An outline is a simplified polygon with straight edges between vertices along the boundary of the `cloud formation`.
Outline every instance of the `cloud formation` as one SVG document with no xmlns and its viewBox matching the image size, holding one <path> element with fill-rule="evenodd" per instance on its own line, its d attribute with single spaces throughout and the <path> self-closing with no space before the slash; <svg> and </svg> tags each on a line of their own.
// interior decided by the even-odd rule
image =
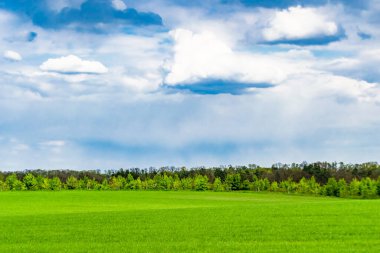
<svg viewBox="0 0 380 253">
<path fill-rule="evenodd" d="M 167 63 L 168 74 L 164 82 L 168 85 L 172 85 L 198 83 L 199 81 L 212 79 L 215 80 L 224 80 L 243 83 L 256 83 L 277 84 L 286 79 L 289 75 L 307 70 L 301 60 L 299 63 L 292 61 L 291 55 L 275 55 L 255 54 L 247 52 L 236 52 L 223 41 L 210 32 L 198 33 L 194 33 L 188 30 L 178 29 L 171 33 L 175 42 L 174 49 L 174 56 L 172 62 Z"/>
<path fill-rule="evenodd" d="M 46 71 L 59 73 L 64 74 L 103 74 L 108 72 L 108 70 L 102 63 L 95 61 L 90 61 L 84 60 L 74 55 L 70 55 L 62 57 L 49 59 L 43 63 L 40 67 L 41 70 Z"/>
<path fill-rule="evenodd" d="M 310 39 L 322 39 L 326 37 L 329 38 L 337 39 L 337 36 L 340 31 L 338 25 L 328 17 L 323 14 L 320 10 L 313 8 L 306 8 L 299 6 L 291 7 L 287 9 L 276 12 L 274 16 L 270 21 L 268 26 L 263 31 L 263 36 L 266 41 L 271 42 L 286 42 L 284 41 L 292 42 Z"/>
<path fill-rule="evenodd" d="M 17 52 L 10 50 L 8 50 L 4 52 L 3 57 L 8 60 L 13 61 L 20 61 L 22 60 L 22 56 Z"/>
</svg>

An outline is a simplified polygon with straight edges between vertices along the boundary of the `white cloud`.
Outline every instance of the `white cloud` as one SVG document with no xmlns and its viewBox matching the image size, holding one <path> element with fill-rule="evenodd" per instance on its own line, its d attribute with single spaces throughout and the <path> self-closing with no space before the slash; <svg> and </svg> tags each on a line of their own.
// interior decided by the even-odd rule
<svg viewBox="0 0 380 253">
<path fill-rule="evenodd" d="M 127 5 L 123 2 L 125 1 L 119 0 L 112 0 L 112 6 L 117 10 L 123 10 L 127 9 Z"/>
<path fill-rule="evenodd" d="M 108 72 L 108 70 L 102 63 L 95 61 L 87 61 L 80 58 L 74 55 L 69 55 L 64 57 L 49 59 L 43 63 L 40 67 L 41 70 L 45 71 L 61 73 L 66 74 L 72 74 L 70 73 L 79 74 L 83 73 L 88 74 L 103 74 Z"/>
<path fill-rule="evenodd" d="M 323 14 L 321 10 L 314 8 L 304 8 L 300 6 L 295 7 L 291 7 L 285 10 L 277 11 L 272 19 L 269 23 L 269 26 L 263 30 L 263 36 L 265 40 L 269 41 L 311 38 L 318 36 L 331 36 L 337 34 L 339 29 L 336 23 Z"/>
<path fill-rule="evenodd" d="M 22 56 L 17 52 L 9 50 L 8 50 L 4 52 L 3 57 L 8 60 L 13 61 L 20 61 L 22 60 Z"/>
<path fill-rule="evenodd" d="M 270 83 L 275 84 L 284 80 L 291 74 L 309 71 L 302 59 L 305 56 L 299 57 L 288 57 L 298 53 L 295 51 L 289 51 L 289 54 L 274 54 L 270 55 L 266 54 L 255 54 L 247 52 L 236 52 L 211 32 L 205 32 L 196 34 L 188 30 L 178 29 L 171 32 L 175 42 L 173 60 L 166 63 L 165 67 L 169 72 L 166 77 L 165 82 L 170 85 L 174 85 L 182 83 L 190 83 L 199 81 L 203 79 L 220 79 L 231 80 L 248 83 Z"/>
</svg>

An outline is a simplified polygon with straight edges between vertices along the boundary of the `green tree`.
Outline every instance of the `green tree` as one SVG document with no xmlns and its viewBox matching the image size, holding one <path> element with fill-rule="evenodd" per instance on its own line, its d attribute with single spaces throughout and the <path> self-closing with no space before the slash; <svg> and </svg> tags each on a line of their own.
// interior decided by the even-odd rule
<svg viewBox="0 0 380 253">
<path fill-rule="evenodd" d="M 212 186 L 213 191 L 215 191 L 219 192 L 224 190 L 222 181 L 221 180 L 219 177 L 216 177 Z"/>
<path fill-rule="evenodd" d="M 225 181 L 225 186 L 226 190 L 230 190 L 235 191 L 240 189 L 241 177 L 239 173 L 234 173 L 236 174 L 228 174 Z"/>
<path fill-rule="evenodd" d="M 32 173 L 29 173 L 24 176 L 23 181 L 27 190 L 36 190 L 40 189 L 38 187 L 38 182 L 36 178 Z"/>
<path fill-rule="evenodd" d="M 326 194 L 328 196 L 340 196 L 338 195 L 339 187 L 338 189 L 338 184 L 335 178 L 329 178 L 326 185 L 325 184 Z"/>
<path fill-rule="evenodd" d="M 109 190 L 110 188 L 108 180 L 106 178 L 104 179 L 103 180 L 101 186 L 100 184 L 100 189 L 103 190 Z"/>
<path fill-rule="evenodd" d="M 0 191 L 9 191 L 10 189 L 10 188 L 7 183 L 1 180 L 0 181 Z"/>
<path fill-rule="evenodd" d="M 79 185 L 78 183 L 78 179 L 76 177 L 72 176 L 71 176 L 69 177 L 68 177 L 66 181 L 67 189 L 71 190 L 78 189 Z"/>
<path fill-rule="evenodd" d="M 181 181 L 182 189 L 187 190 L 192 190 L 193 188 L 193 179 L 189 177 L 185 177 L 187 178 L 182 178 Z"/>
<path fill-rule="evenodd" d="M 351 182 L 349 186 L 349 192 L 350 196 L 355 197 L 360 196 L 360 181 L 358 181 L 355 177 Z"/>
<path fill-rule="evenodd" d="M 25 184 L 16 177 L 18 176 L 14 173 L 7 177 L 5 183 L 9 186 L 10 190 L 15 191 L 26 190 Z"/>
<path fill-rule="evenodd" d="M 337 184 L 338 186 L 338 196 L 341 197 L 347 197 L 349 194 L 347 184 L 345 180 L 345 178 L 344 180 L 343 178 L 339 180 Z"/>
<path fill-rule="evenodd" d="M 275 180 L 274 182 L 272 182 L 270 187 L 270 191 L 275 192 L 277 192 L 279 188 L 278 184 Z"/>
<path fill-rule="evenodd" d="M 180 180 L 178 175 L 176 174 L 174 177 L 173 186 L 173 190 L 177 191 L 182 189 L 182 187 L 181 180 Z"/>
<path fill-rule="evenodd" d="M 308 180 L 304 177 L 299 181 L 297 189 L 298 194 L 299 193 L 306 194 L 310 193 L 310 187 L 309 180 Z"/>
<path fill-rule="evenodd" d="M 309 181 L 308 179 L 309 186 L 309 190 L 311 194 L 316 194 L 314 195 L 320 194 L 320 190 L 321 186 L 320 185 L 316 180 L 314 176 L 312 176 Z"/>
<path fill-rule="evenodd" d="M 196 192 L 197 191 L 206 191 L 208 188 L 208 180 L 207 176 L 197 175 L 195 178 L 194 183 Z"/>
<path fill-rule="evenodd" d="M 118 177 L 113 176 L 113 178 L 112 176 L 109 183 L 110 189 L 115 190 L 125 189 L 124 188 L 124 187 L 126 184 L 126 179 L 121 176 L 116 176 Z"/>
<path fill-rule="evenodd" d="M 288 193 L 288 194 L 293 193 L 295 192 L 297 188 L 297 184 L 294 182 L 292 178 L 288 178 L 287 180 L 283 181 L 280 182 L 280 187 L 278 188 L 282 189 L 280 190 Z"/>
<path fill-rule="evenodd" d="M 49 190 L 50 188 L 50 186 L 49 179 L 44 177 L 40 175 L 37 176 L 38 187 L 39 189 L 44 190 Z"/>
<path fill-rule="evenodd" d="M 61 190 L 62 186 L 61 180 L 57 177 L 53 177 L 53 178 L 49 180 L 49 185 L 50 190 L 58 191 Z"/>
<path fill-rule="evenodd" d="M 362 179 L 359 186 L 360 196 L 363 198 L 372 198 L 376 197 L 377 193 L 377 187 L 376 182 L 371 179 L 367 177 L 367 178 Z"/>
<path fill-rule="evenodd" d="M 249 181 L 249 180 L 246 179 L 246 181 L 245 179 L 241 185 L 241 189 L 244 190 L 250 190 L 251 184 Z"/>
<path fill-rule="evenodd" d="M 142 186 L 142 182 L 139 176 L 135 181 L 135 188 L 136 190 L 140 190 L 144 188 Z"/>
</svg>

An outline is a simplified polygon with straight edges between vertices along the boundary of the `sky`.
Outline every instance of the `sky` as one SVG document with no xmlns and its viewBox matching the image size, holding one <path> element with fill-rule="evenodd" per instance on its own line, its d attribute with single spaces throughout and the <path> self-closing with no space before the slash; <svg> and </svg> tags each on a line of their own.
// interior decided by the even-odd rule
<svg viewBox="0 0 380 253">
<path fill-rule="evenodd" d="M 380 0 L 192 0 L 53 0 L 0 0 L 0 170 L 49 169 L 112 169 L 156 166 L 208 166 L 257 164 L 267 166 L 276 163 L 328 161 L 356 163 L 380 160 Z"/>
</svg>

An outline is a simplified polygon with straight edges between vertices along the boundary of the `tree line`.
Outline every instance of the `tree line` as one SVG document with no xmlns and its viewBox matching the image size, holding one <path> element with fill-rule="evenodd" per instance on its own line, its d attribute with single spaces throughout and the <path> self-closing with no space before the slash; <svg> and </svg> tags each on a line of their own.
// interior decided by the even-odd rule
<svg viewBox="0 0 380 253">
<path fill-rule="evenodd" d="M 258 166 L 253 164 L 246 166 L 224 166 L 209 168 L 201 167 L 188 169 L 184 167 L 169 167 L 140 169 L 138 168 L 100 171 L 96 170 L 79 171 L 71 170 L 41 170 L 10 172 L 0 172 L 0 191 L 47 190 L 155 190 L 234 191 L 251 191 L 262 192 L 266 191 L 343 197 L 368 198 L 380 198 L 380 166 L 376 163 L 351 164 L 319 162 L 309 164 L 305 162 L 300 164 L 275 164 L 268 168 Z"/>
</svg>

